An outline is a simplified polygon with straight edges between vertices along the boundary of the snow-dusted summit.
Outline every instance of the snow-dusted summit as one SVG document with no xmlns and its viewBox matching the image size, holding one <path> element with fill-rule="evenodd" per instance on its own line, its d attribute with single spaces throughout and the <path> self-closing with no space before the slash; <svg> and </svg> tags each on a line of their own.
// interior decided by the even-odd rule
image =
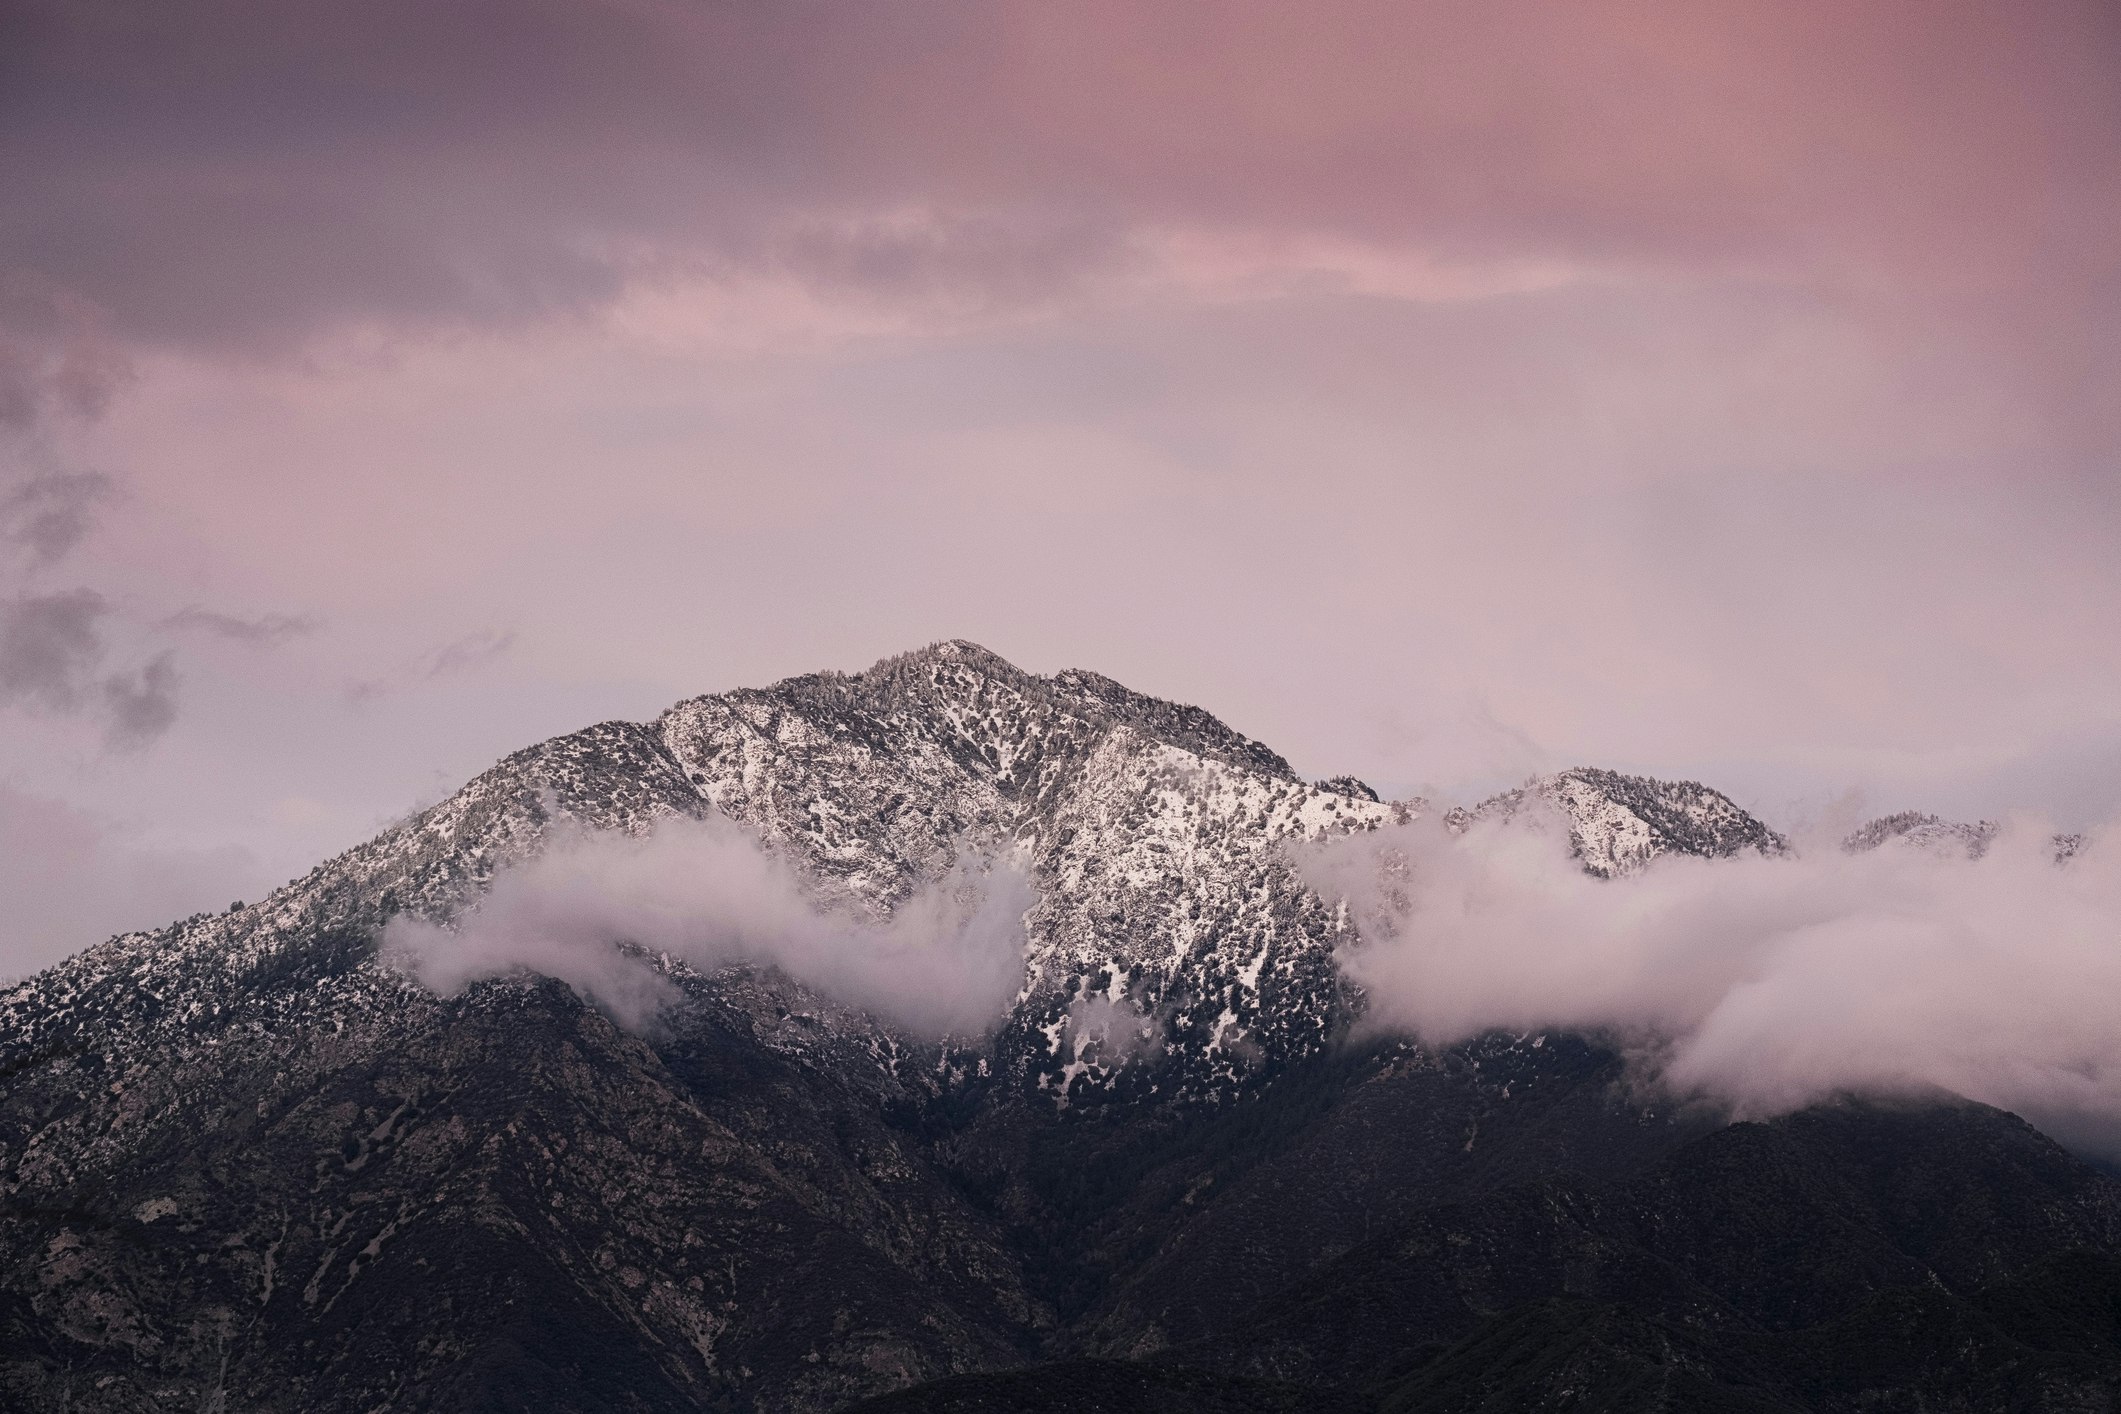
<svg viewBox="0 0 2121 1414">
<path fill-rule="evenodd" d="M 1287 845 L 1406 820 L 1428 808 L 1420 801 L 1385 803 L 1352 776 L 1307 784 L 1279 755 L 1200 709 L 1149 698 L 1090 671 L 1030 675 L 973 643 L 950 640 L 852 674 L 825 672 L 682 702 L 650 724 L 608 722 L 513 754 L 448 799 L 248 907 L 111 940 L 0 996 L 0 1045 L 30 1045 L 88 1016 L 120 1037 L 138 1027 L 313 1013 L 320 1005 L 387 1009 L 405 985 L 371 958 L 373 934 L 396 911 L 446 919 L 476 897 L 498 869 L 537 850 L 555 822 L 639 833 L 670 817 L 725 814 L 801 867 L 826 903 L 884 913 L 967 850 L 1020 849 L 1040 896 L 1028 921 L 1028 987 L 1002 1028 L 990 1061 L 1066 1104 L 1128 1095 L 1203 1096 L 1240 1085 L 1264 1067 L 1318 1052 L 1349 1011 L 1332 955 L 1347 927 L 1296 876 Z M 1536 800 L 1560 810 L 1587 870 L 1612 877 L 1669 850 L 1706 855 L 1785 848 L 1775 833 L 1709 788 L 1582 768 L 1535 780 L 1457 817 L 1515 816 Z M 273 985 L 291 978 L 316 984 L 292 994 Z"/>
<path fill-rule="evenodd" d="M 1891 843 L 1924 850 L 1945 857 L 1978 859 L 1986 853 L 2000 828 L 1996 821 L 1984 820 L 1970 824 L 1919 812 L 1906 811 L 1874 819 L 1851 833 L 1843 842 L 1843 848 L 1852 853 L 1864 852 Z"/>
<path fill-rule="evenodd" d="M 2002 832 L 2002 824 L 1990 819 L 1971 823 L 1950 820 L 1917 811 L 1904 811 L 1871 820 L 1845 837 L 1841 847 L 1849 853 L 1861 853 L 1889 845 L 1917 849 L 1941 858 L 1975 860 L 1983 858 Z M 2085 836 L 2077 833 L 2056 833 L 2048 838 L 2054 861 L 2066 864 L 2085 844 Z"/>
<path fill-rule="evenodd" d="M 1551 811 L 1569 827 L 1572 853 L 1597 877 L 1612 878 L 1637 870 L 1661 854 L 1676 853 L 1718 858 L 1750 850 L 1777 855 L 1789 850 L 1787 841 L 1719 792 L 1693 781 L 1669 782 L 1593 768 L 1577 768 L 1539 778 L 1470 809 L 1453 812 L 1453 823 L 1520 818 L 1537 811 Z"/>
</svg>

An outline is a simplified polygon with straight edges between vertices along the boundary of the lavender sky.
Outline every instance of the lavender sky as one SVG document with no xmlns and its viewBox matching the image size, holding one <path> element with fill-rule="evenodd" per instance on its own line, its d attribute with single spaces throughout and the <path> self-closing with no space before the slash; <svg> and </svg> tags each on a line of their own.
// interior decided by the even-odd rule
<svg viewBox="0 0 2121 1414">
<path fill-rule="evenodd" d="M 1777 823 L 1913 807 L 1969 816 L 2026 807 L 2081 827 L 2121 806 L 2121 28 L 2110 4 L 1806 3 L 719 3 L 652 0 L 340 4 L 11 0 L 0 27 L 0 973 L 29 969 L 115 930 L 255 895 L 536 738 L 708 692 L 967 636 L 1036 671 L 1081 665 L 1213 710 L 1310 771 L 1462 799 L 1540 771 L 1584 762 L 1710 780 Z"/>
</svg>

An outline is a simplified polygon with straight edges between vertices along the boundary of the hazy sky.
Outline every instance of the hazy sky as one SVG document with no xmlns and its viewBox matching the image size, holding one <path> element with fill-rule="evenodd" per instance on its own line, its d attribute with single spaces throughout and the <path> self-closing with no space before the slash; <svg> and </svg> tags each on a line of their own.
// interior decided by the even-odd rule
<svg viewBox="0 0 2121 1414">
<path fill-rule="evenodd" d="M 966 636 L 1040 672 L 1081 665 L 1211 709 L 1317 775 L 1353 770 L 1390 789 L 1468 797 L 1535 771 L 1585 762 L 1710 780 L 1780 823 L 1834 809 L 2041 810 L 2080 826 L 2121 805 L 2121 16 L 2103 3 L 1003 3 L 382 0 L 361 5 L 12 0 L 0 28 L 0 973 L 53 958 L 113 929 L 254 895 L 533 739 L 680 698 Z"/>
</svg>

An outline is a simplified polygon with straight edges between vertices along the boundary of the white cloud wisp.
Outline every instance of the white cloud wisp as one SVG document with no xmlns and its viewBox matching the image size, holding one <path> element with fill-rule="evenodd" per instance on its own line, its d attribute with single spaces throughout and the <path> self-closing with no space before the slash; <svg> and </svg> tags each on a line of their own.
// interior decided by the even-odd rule
<svg viewBox="0 0 2121 1414">
<path fill-rule="evenodd" d="M 384 955 L 437 994 L 453 995 L 476 981 L 526 969 L 565 981 L 630 1028 L 644 1027 L 678 993 L 640 954 L 665 953 L 705 971 L 742 963 L 773 966 L 807 987 L 925 1035 L 978 1034 L 995 1026 L 1023 984 L 1023 915 L 1033 901 L 1029 881 L 1014 860 L 964 857 L 941 879 L 918 890 L 882 921 L 821 911 L 793 870 L 728 821 L 669 820 L 643 838 L 610 833 L 562 839 L 535 858 L 502 874 L 475 908 L 448 926 L 400 915 L 385 928 Z"/>
<path fill-rule="evenodd" d="M 1660 858 L 1638 874 L 1607 883 L 1587 876 L 1567 854 L 1567 832 L 1484 824 L 1455 836 L 1436 820 L 1325 844 L 1301 861 L 1306 876 L 1325 897 L 1346 900 L 1363 939 L 1343 953 L 1343 968 L 1369 995 L 1371 1021 L 1441 1046 L 1488 1031 L 1580 1030 L 1605 1034 L 1643 1055 L 1650 1076 L 1674 1094 L 1719 1101 L 1741 1116 L 1780 1113 L 1842 1093 L 1921 1094 L 1939 1088 L 2017 1112 L 2070 1142 L 2121 1154 L 2121 853 L 2097 838 L 2059 868 L 2048 832 L 2025 820 L 2006 828 L 1984 856 L 1970 861 L 1894 844 L 1857 855 L 1829 847 L 1791 858 Z"/>
</svg>

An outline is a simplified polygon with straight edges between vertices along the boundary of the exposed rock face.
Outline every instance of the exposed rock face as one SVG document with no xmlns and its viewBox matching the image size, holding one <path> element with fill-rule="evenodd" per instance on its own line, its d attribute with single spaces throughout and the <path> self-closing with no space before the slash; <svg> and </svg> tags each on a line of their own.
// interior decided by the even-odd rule
<svg viewBox="0 0 2121 1414">
<path fill-rule="evenodd" d="M 0 996 L 0 1407 L 130 1410 L 834 1409 L 860 1396 L 1075 1349 L 1128 1357 L 1210 1341 L 1289 1281 L 1442 1201 L 1561 1173 L 1620 1182 L 1701 1132 L 1708 1120 L 1649 1111 L 1626 1095 L 1614 1056 L 1568 1038 L 1494 1038 L 1448 1054 L 1342 1045 L 1351 1006 L 1332 961 L 1346 924 L 1306 889 L 1286 858 L 1290 843 L 1410 819 L 1423 802 L 1384 803 L 1351 778 L 1306 785 L 1280 757 L 1197 709 L 1152 700 L 1088 672 L 1030 676 L 971 644 L 945 643 L 853 675 L 826 674 L 685 702 L 652 724 L 608 723 L 514 754 L 446 800 L 250 906 L 108 941 Z M 438 1000 L 377 961 L 376 935 L 395 913 L 448 920 L 561 827 L 644 833 L 662 821 L 720 812 L 797 865 L 824 906 L 886 913 L 968 848 L 1021 850 L 1036 883 L 1023 996 L 982 1042 L 922 1043 L 770 974 L 657 963 L 685 998 L 653 1036 L 630 1035 L 549 979 L 508 979 Z M 1535 796 L 1561 809 L 1587 869 L 1619 874 L 1663 852 L 1780 851 L 1781 839 L 1706 787 L 1574 770 L 1478 808 L 1507 816 Z"/>
</svg>

